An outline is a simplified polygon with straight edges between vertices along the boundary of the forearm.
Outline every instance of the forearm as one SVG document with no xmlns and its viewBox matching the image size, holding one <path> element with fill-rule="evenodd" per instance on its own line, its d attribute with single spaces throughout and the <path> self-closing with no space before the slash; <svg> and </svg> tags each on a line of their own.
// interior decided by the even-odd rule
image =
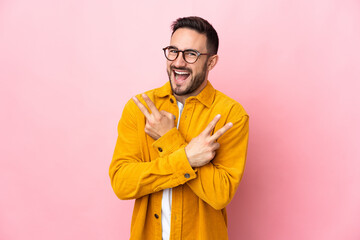
<svg viewBox="0 0 360 240">
<path fill-rule="evenodd" d="M 215 209 L 219 210 L 225 208 L 229 204 L 235 193 L 241 179 L 243 171 L 243 168 L 235 174 L 230 173 L 235 169 L 230 170 L 228 169 L 219 168 L 211 162 L 206 165 L 202 167 L 198 168 L 197 174 L 197 178 L 194 179 L 186 183 L 198 197 L 210 205 Z"/>
<path fill-rule="evenodd" d="M 166 156 L 154 159 L 150 162 L 145 162 L 139 161 L 133 158 L 123 158 L 113 159 L 110 168 L 110 177 L 113 189 L 117 196 L 121 199 L 131 199 L 138 198 L 168 188 L 172 188 L 182 184 L 196 177 L 196 174 L 187 161 L 184 149 L 183 147 Z"/>
</svg>

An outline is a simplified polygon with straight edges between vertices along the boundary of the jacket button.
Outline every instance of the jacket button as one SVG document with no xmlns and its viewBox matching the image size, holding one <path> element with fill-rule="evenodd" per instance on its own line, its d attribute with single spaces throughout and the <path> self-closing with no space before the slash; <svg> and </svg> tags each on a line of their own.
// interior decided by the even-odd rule
<svg viewBox="0 0 360 240">
<path fill-rule="evenodd" d="M 190 178 L 190 174 L 187 173 L 183 176 L 186 178 Z"/>
<path fill-rule="evenodd" d="M 159 152 L 162 152 L 163 150 L 160 146 L 158 149 Z"/>
<path fill-rule="evenodd" d="M 174 101 L 171 97 L 170 99 L 170 102 L 173 103 L 174 103 Z"/>
<path fill-rule="evenodd" d="M 155 218 L 158 219 L 159 217 L 159 215 L 158 214 L 154 214 Z"/>
</svg>

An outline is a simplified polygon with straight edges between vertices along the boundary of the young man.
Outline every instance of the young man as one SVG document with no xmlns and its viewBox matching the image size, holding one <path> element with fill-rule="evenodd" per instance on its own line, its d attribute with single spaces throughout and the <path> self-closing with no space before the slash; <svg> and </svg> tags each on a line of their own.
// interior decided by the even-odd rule
<svg viewBox="0 0 360 240">
<path fill-rule="evenodd" d="M 170 81 L 163 86 L 135 97 L 126 104 L 118 126 L 118 137 L 109 173 L 114 191 L 120 199 L 136 199 L 132 218 L 130 239 L 164 239 L 205 239 L 228 240 L 227 227 L 226 206 L 234 195 L 243 174 L 247 149 L 248 133 L 248 116 L 240 104 L 213 88 L 208 79 L 209 71 L 213 69 L 217 63 L 218 37 L 214 28 L 204 19 L 197 17 L 178 18 L 172 25 L 173 31 L 169 46 L 163 49 L 167 60 L 167 70 Z"/>
</svg>

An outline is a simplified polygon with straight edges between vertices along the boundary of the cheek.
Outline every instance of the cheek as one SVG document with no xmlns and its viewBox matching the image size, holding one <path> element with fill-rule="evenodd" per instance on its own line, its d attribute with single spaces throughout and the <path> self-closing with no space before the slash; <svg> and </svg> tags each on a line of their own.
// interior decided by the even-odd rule
<svg viewBox="0 0 360 240">
<path fill-rule="evenodd" d="M 207 62 L 199 62 L 199 64 L 195 67 L 191 70 L 193 70 L 193 74 L 200 74 L 207 70 Z"/>
<path fill-rule="evenodd" d="M 172 75 L 171 67 L 171 64 L 169 63 L 167 63 L 166 68 L 167 75 L 170 77 L 172 77 L 173 73 Z"/>
</svg>

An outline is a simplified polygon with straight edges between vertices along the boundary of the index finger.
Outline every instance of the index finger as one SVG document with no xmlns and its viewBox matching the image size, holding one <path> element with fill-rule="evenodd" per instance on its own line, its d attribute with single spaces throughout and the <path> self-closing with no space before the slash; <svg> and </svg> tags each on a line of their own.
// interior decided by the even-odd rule
<svg viewBox="0 0 360 240">
<path fill-rule="evenodd" d="M 210 137 L 211 141 L 215 141 L 220 137 L 234 125 L 230 122 L 228 123 L 217 131 Z"/>
<path fill-rule="evenodd" d="M 219 114 L 214 117 L 214 118 L 207 126 L 203 131 L 202 133 L 208 135 L 210 135 L 213 130 L 215 127 L 217 123 L 220 119 L 221 115 Z"/>
<path fill-rule="evenodd" d="M 132 97 L 133 100 L 140 110 L 145 116 L 148 119 L 150 116 L 150 114 L 146 107 L 139 101 L 137 97 L 133 96 L 135 97 Z"/>
<path fill-rule="evenodd" d="M 155 105 L 148 96 L 144 93 L 143 95 L 142 93 L 142 96 L 147 105 L 151 111 L 151 113 L 157 116 L 158 118 L 161 115 L 159 111 L 156 107 Z"/>
</svg>

